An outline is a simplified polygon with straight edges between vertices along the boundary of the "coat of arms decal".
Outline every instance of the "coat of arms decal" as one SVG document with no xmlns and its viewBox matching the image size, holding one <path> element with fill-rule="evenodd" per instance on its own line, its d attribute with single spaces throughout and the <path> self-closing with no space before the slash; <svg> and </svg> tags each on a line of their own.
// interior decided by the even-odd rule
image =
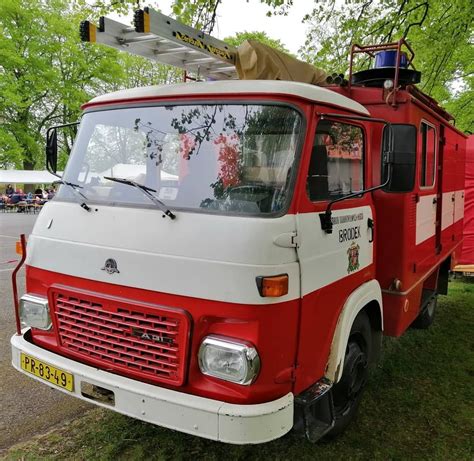
<svg viewBox="0 0 474 461">
<path fill-rule="evenodd" d="M 348 257 L 348 267 L 347 272 L 350 273 L 355 271 L 359 269 L 360 265 L 359 260 L 359 254 L 360 246 L 354 242 L 353 241 L 350 247 L 349 247 L 347 251 Z"/>
</svg>

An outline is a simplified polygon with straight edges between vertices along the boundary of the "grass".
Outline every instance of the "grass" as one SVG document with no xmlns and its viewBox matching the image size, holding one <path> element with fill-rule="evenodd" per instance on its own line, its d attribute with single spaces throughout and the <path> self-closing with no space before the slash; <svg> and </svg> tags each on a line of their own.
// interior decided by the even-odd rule
<svg viewBox="0 0 474 461">
<path fill-rule="evenodd" d="M 305 460 L 321 458 L 327 460 L 353 459 L 398 460 L 414 459 L 445 460 L 474 460 L 474 285 L 455 281 L 450 284 L 449 297 L 440 297 L 435 324 L 428 330 L 409 330 L 401 339 L 385 338 L 382 361 L 372 374 L 357 419 L 345 434 L 332 442 L 325 442 L 314 445 L 292 433 L 276 441 L 258 446 L 233 446 L 201 439 L 158 427 L 101 409 L 94 410 L 62 427 L 20 445 L 14 446 L 5 454 L 6 459 L 17 460 L 59 459 L 78 460 L 199 460 L 249 460 Z"/>
</svg>

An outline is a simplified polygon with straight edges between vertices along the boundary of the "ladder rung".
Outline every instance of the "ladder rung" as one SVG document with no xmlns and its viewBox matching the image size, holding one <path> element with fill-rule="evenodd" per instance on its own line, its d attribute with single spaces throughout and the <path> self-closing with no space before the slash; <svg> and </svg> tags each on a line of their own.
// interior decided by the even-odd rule
<svg viewBox="0 0 474 461">
<path fill-rule="evenodd" d="M 185 52 L 190 53 L 195 53 L 197 52 L 186 47 L 178 47 L 174 48 L 169 48 L 162 51 L 158 50 L 154 50 L 157 55 L 176 54 Z"/>
<path fill-rule="evenodd" d="M 167 41 L 155 36 L 145 36 L 143 37 L 136 37 L 129 39 L 125 39 L 124 44 L 139 43 L 167 43 Z"/>
<path fill-rule="evenodd" d="M 215 58 L 209 57 L 205 57 L 201 58 L 197 58 L 192 60 L 193 63 L 207 63 L 216 62 Z"/>
<path fill-rule="evenodd" d="M 234 66 L 229 66 L 225 67 L 221 67 L 214 70 L 210 70 L 209 74 L 210 73 L 227 72 L 232 72 L 230 71 L 236 72 L 236 70 Z"/>
</svg>

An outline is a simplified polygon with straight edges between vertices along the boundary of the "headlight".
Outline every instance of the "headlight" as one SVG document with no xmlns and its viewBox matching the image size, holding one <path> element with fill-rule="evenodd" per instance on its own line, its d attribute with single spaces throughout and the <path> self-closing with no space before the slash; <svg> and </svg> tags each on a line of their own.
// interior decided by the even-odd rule
<svg viewBox="0 0 474 461">
<path fill-rule="evenodd" d="M 20 298 L 20 318 L 23 326 L 36 328 L 44 330 L 48 330 L 51 328 L 52 324 L 49 312 L 49 307 L 47 299 L 37 296 L 26 294 Z"/>
<path fill-rule="evenodd" d="M 254 381 L 258 374 L 260 367 L 260 359 L 254 346 L 248 343 L 241 343 L 233 340 L 215 336 L 208 336 L 202 341 L 199 351 L 199 363 L 200 369 L 203 374 L 244 385 L 249 385 Z"/>
</svg>

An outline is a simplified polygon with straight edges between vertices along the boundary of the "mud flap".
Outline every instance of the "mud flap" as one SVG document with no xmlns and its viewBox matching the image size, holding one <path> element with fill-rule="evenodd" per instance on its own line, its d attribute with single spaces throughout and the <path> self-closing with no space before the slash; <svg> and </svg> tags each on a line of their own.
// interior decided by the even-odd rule
<svg viewBox="0 0 474 461">
<path fill-rule="evenodd" d="M 334 410 L 331 389 L 333 383 L 325 378 L 323 378 L 305 391 L 295 398 L 295 430 L 303 434 L 309 441 L 313 443 L 317 441 L 330 431 L 334 427 L 335 421 Z"/>
</svg>

